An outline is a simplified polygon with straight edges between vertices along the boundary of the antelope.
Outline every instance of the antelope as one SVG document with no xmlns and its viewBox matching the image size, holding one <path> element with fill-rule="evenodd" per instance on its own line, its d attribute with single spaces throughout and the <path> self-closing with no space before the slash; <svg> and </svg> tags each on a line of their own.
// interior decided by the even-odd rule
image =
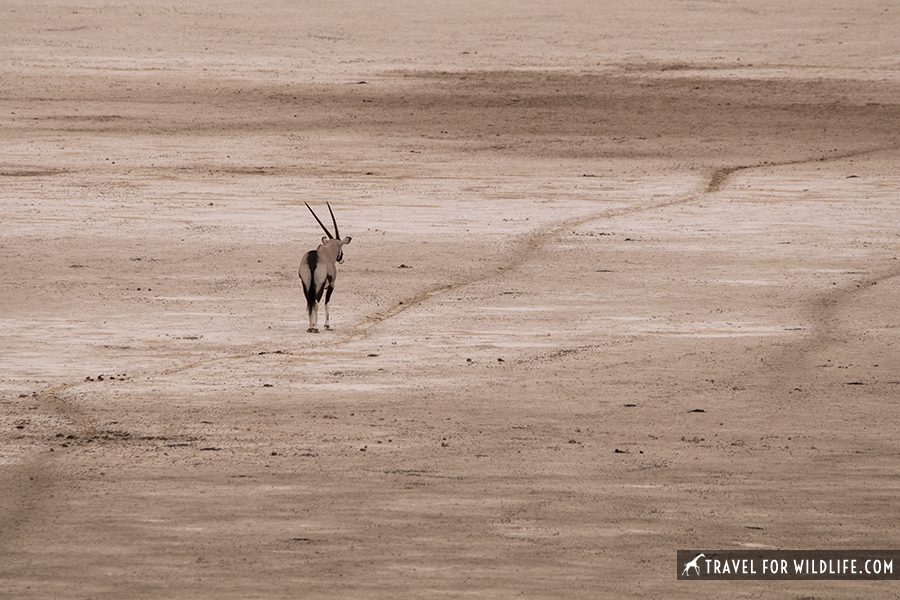
<svg viewBox="0 0 900 600">
<path fill-rule="evenodd" d="M 317 249 L 306 252 L 302 257 L 299 273 L 307 303 L 307 309 L 309 317 L 308 333 L 318 333 L 317 321 L 318 307 L 324 292 L 325 298 L 324 304 L 326 317 L 324 328 L 330 331 L 329 316 L 329 303 L 334 287 L 334 283 L 336 276 L 336 263 L 343 263 L 342 246 L 350 243 L 352 237 L 340 238 L 337 223 L 329 203 L 327 203 L 334 226 L 334 237 L 309 205 L 305 204 L 327 235 Z"/>
</svg>

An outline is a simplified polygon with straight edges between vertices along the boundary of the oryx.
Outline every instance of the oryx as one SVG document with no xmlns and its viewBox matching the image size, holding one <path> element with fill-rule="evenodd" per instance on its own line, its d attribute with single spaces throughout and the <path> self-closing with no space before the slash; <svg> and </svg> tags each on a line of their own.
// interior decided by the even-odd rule
<svg viewBox="0 0 900 600">
<path fill-rule="evenodd" d="M 325 293 L 325 329 L 330 329 L 329 320 L 329 303 L 334 287 L 334 283 L 336 276 L 336 263 L 343 263 L 342 246 L 350 243 L 352 237 L 340 238 L 335 217 L 329 203 L 327 203 L 334 225 L 334 237 L 308 204 L 305 204 L 327 235 L 317 249 L 306 252 L 302 257 L 299 273 L 307 303 L 309 322 L 308 332 L 318 333 L 317 321 L 318 305 Z"/>
</svg>

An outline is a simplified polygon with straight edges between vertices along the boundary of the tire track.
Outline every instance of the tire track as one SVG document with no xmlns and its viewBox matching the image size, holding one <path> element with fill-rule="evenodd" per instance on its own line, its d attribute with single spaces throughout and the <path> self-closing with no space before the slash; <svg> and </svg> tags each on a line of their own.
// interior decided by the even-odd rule
<svg viewBox="0 0 900 600">
<path fill-rule="evenodd" d="M 0 501 L 0 556 L 15 553 L 15 548 L 10 543 L 20 529 L 40 514 L 44 505 L 48 502 L 57 483 L 54 461 L 64 452 L 57 452 L 51 447 L 46 449 L 41 442 L 37 450 L 25 450 L 28 456 L 20 462 L 4 465 L 0 486 L 3 491 Z M 99 437 L 99 433 L 88 414 L 72 402 L 67 402 L 60 397 L 61 393 L 81 383 L 73 382 L 55 386 L 37 393 L 35 397 L 41 416 L 57 417 L 72 424 L 66 428 L 79 439 Z"/>
<path fill-rule="evenodd" d="M 718 168 L 712 172 L 706 185 L 701 191 L 667 201 L 626 207 L 602 212 L 558 222 L 542 229 L 525 235 L 514 249 L 508 253 L 511 257 L 504 263 L 498 265 L 504 272 L 512 271 L 531 260 L 538 250 L 551 239 L 568 229 L 596 221 L 696 202 L 706 195 L 722 191 L 733 174 L 761 168 L 773 168 L 822 162 L 836 161 L 899 149 L 900 145 L 886 146 L 846 152 L 824 157 L 808 158 L 778 162 L 765 162 L 743 165 L 736 165 Z M 402 303 L 375 314 L 353 328 L 355 332 L 346 341 L 358 341 L 366 338 L 373 327 L 409 309 L 438 295 L 487 280 L 493 275 L 486 275 L 480 278 L 463 282 L 435 287 L 408 299 L 403 299 Z"/>
<path fill-rule="evenodd" d="M 812 398 L 808 385 L 815 380 L 814 372 L 818 362 L 814 357 L 827 349 L 834 359 L 849 352 L 845 347 L 852 347 L 855 339 L 865 328 L 853 329 L 846 327 L 847 322 L 842 307 L 851 306 L 858 310 L 867 303 L 862 298 L 875 287 L 883 288 L 883 284 L 900 277 L 900 265 L 887 269 L 872 269 L 872 273 L 862 282 L 852 281 L 811 298 L 804 310 L 808 315 L 809 333 L 801 336 L 795 341 L 777 349 L 762 367 L 765 371 L 765 385 L 773 398 L 783 398 L 789 393 L 796 393 L 797 398 Z M 843 362 L 859 362 L 843 355 Z"/>
</svg>

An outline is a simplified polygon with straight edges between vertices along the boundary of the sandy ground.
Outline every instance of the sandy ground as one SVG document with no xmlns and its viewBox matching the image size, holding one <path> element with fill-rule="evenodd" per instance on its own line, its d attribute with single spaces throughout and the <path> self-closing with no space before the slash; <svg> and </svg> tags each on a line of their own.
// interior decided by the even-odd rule
<svg viewBox="0 0 900 600">
<path fill-rule="evenodd" d="M 891 582 L 676 582 L 675 552 L 680 548 L 897 549 L 900 400 L 900 103 L 900 9 L 889 1 L 468 2 L 86 2 L 5 2 L 0 9 L 0 592 L 2 598 L 797 598 L 894 598 L 899 590 Z M 325 215 L 331 202 L 343 235 L 351 235 L 332 302 L 333 333 L 308 334 L 297 267 L 323 234 L 302 203 Z"/>
</svg>

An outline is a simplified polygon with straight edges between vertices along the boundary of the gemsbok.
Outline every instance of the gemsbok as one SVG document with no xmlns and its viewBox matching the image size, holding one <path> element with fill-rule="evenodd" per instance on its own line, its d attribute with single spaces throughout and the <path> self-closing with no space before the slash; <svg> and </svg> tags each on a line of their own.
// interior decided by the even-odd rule
<svg viewBox="0 0 900 600">
<path fill-rule="evenodd" d="M 343 257 L 342 246 L 351 242 L 351 236 L 341 239 L 335 217 L 329 203 L 326 203 L 329 209 L 334 226 L 334 237 L 308 204 L 305 204 L 327 235 L 317 249 L 306 252 L 302 257 L 299 273 L 307 303 L 307 309 L 309 317 L 309 327 L 307 331 L 311 333 L 318 333 L 317 321 L 318 307 L 324 293 L 325 298 L 324 303 L 326 317 L 324 326 L 326 330 L 330 330 L 329 317 L 329 303 L 334 287 L 336 276 L 336 263 L 343 263 Z"/>
</svg>

